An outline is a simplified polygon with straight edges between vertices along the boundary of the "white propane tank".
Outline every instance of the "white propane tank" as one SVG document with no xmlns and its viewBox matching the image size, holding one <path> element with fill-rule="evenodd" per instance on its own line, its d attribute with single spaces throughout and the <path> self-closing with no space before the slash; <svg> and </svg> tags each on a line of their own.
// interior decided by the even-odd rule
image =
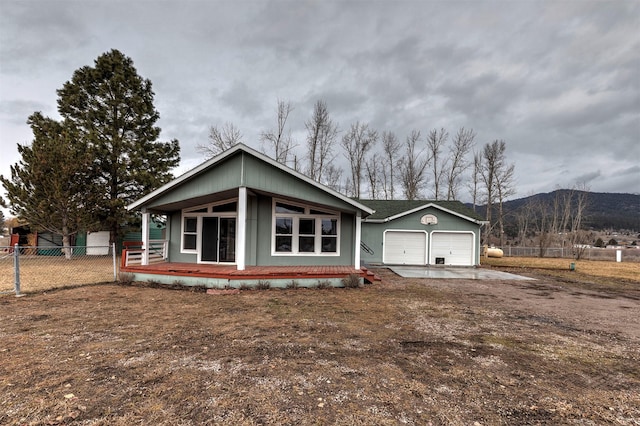
<svg viewBox="0 0 640 426">
<path fill-rule="evenodd" d="M 486 253 L 487 257 L 502 258 L 503 256 L 503 250 L 498 248 L 492 247 L 490 248 L 488 248 Z"/>
</svg>

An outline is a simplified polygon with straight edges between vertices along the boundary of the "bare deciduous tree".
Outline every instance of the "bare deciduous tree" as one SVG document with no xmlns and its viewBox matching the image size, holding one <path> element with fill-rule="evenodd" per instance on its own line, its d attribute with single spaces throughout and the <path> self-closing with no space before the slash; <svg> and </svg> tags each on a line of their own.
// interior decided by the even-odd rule
<svg viewBox="0 0 640 426">
<path fill-rule="evenodd" d="M 576 259 L 580 259 L 584 253 L 588 242 L 588 233 L 582 229 L 582 223 L 588 204 L 588 197 L 589 189 L 587 185 L 583 183 L 568 190 L 562 191 L 563 197 L 563 218 L 561 231 L 562 235 L 567 236 L 573 255 Z M 563 236 L 563 249 L 565 240 Z"/>
<path fill-rule="evenodd" d="M 327 183 L 323 180 L 325 171 L 332 158 L 332 152 L 337 138 L 338 126 L 330 119 L 328 110 L 325 102 L 320 100 L 315 103 L 313 115 L 305 124 L 307 131 L 307 175 L 312 179 L 322 183 Z"/>
<path fill-rule="evenodd" d="M 206 145 L 200 144 L 196 145 L 196 150 L 207 158 L 211 158 L 241 142 L 243 136 L 238 128 L 232 122 L 226 122 L 222 127 L 214 126 L 210 126 L 209 136 L 209 140 Z"/>
<path fill-rule="evenodd" d="M 430 131 L 427 137 L 427 148 L 429 152 L 429 158 L 432 163 L 433 181 L 433 194 L 435 201 L 440 199 L 441 186 L 447 159 L 442 159 L 441 154 L 449 136 L 448 132 L 443 127 L 440 130 L 434 129 Z"/>
<path fill-rule="evenodd" d="M 401 148 L 401 144 L 394 133 L 385 131 L 382 135 L 383 157 L 380 170 L 381 174 L 381 179 L 382 191 L 386 200 L 393 200 L 395 197 L 395 187 L 396 183 L 394 177 L 397 177 L 397 170 L 399 170 L 400 162 L 399 156 Z"/>
<path fill-rule="evenodd" d="M 426 177 L 425 172 L 430 160 L 429 155 L 423 153 L 424 149 L 420 151 L 417 146 L 421 138 L 419 130 L 413 130 L 406 140 L 406 152 L 401 164 L 401 178 L 404 195 L 407 200 L 414 200 L 420 198 L 422 189 L 424 185 Z"/>
<path fill-rule="evenodd" d="M 480 187 L 482 172 L 482 154 L 474 152 L 473 159 L 471 177 L 467 185 L 471 195 L 472 199 L 473 210 L 475 213 L 479 198 Z"/>
<path fill-rule="evenodd" d="M 513 170 L 509 171 L 514 166 L 506 164 L 505 159 L 506 143 L 502 140 L 495 140 L 491 143 L 485 144 L 483 151 L 482 171 L 481 176 L 483 184 L 486 204 L 486 219 L 489 223 L 485 228 L 485 243 L 489 245 L 490 235 L 494 225 L 492 222 L 493 204 L 500 199 L 498 194 L 510 192 L 506 189 L 513 184 Z"/>
<path fill-rule="evenodd" d="M 532 221 L 532 215 L 531 213 L 534 209 L 534 204 L 530 199 L 525 205 L 520 207 L 515 213 L 516 222 L 518 235 L 516 245 L 519 245 L 525 247 L 527 246 L 527 239 Z"/>
<path fill-rule="evenodd" d="M 263 146 L 263 152 L 271 151 L 275 160 L 282 164 L 286 164 L 290 163 L 292 151 L 295 146 L 291 137 L 291 132 L 285 130 L 287 121 L 290 113 L 293 109 L 288 101 L 278 100 L 276 109 L 277 117 L 277 126 L 275 131 L 271 130 L 266 130 L 261 133 L 261 139 Z M 268 144 L 268 151 L 264 146 Z"/>
<path fill-rule="evenodd" d="M 329 164 L 326 168 L 324 175 L 325 185 L 334 190 L 338 192 L 342 192 L 343 188 L 342 188 L 340 183 L 342 176 L 343 170 L 337 167 L 333 164 Z"/>
<path fill-rule="evenodd" d="M 349 132 L 343 136 L 341 144 L 345 151 L 344 155 L 349 160 L 351 172 L 350 184 L 347 189 L 349 195 L 360 198 L 361 192 L 362 169 L 367 152 L 374 146 L 378 139 L 378 135 L 376 131 L 369 128 L 368 124 L 357 122 L 351 125 Z"/>
<path fill-rule="evenodd" d="M 369 197 L 372 199 L 378 199 L 381 192 L 381 188 L 382 182 L 380 160 L 379 155 L 374 153 L 365 163 L 366 175 L 368 179 L 369 185 Z"/>
<path fill-rule="evenodd" d="M 460 177 L 470 165 L 466 158 L 474 143 L 475 133 L 472 129 L 466 129 L 462 126 L 458 131 L 454 137 L 450 149 L 449 166 L 446 177 L 447 185 L 447 200 L 456 200 L 460 183 Z"/>
<path fill-rule="evenodd" d="M 536 234 L 538 249 L 538 256 L 542 258 L 546 255 L 546 251 L 551 245 L 556 234 L 554 220 L 551 218 L 549 213 L 552 209 L 548 201 L 540 199 L 532 205 L 530 211 L 532 215 L 533 219 L 532 223 Z"/>
<path fill-rule="evenodd" d="M 512 164 L 498 170 L 495 180 L 496 184 L 496 192 L 498 204 L 498 226 L 500 242 L 500 247 L 504 247 L 504 217 L 505 215 L 503 206 L 507 198 L 515 194 L 516 190 L 514 186 L 514 173 L 515 165 Z"/>
</svg>

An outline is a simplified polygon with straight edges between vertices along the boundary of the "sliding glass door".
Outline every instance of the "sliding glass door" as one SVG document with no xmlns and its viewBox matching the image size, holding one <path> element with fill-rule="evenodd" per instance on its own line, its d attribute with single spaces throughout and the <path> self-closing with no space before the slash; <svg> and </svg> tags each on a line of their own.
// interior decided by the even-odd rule
<svg viewBox="0 0 640 426">
<path fill-rule="evenodd" d="M 201 248 L 199 262 L 214 263 L 222 262 L 231 263 L 235 262 L 236 228 L 236 217 L 202 217 Z"/>
</svg>

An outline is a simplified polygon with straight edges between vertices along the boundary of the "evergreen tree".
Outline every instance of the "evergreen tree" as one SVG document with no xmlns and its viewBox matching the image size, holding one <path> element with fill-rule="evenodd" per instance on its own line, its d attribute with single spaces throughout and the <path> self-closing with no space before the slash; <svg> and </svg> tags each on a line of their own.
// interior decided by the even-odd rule
<svg viewBox="0 0 640 426">
<path fill-rule="evenodd" d="M 21 161 L 11 167 L 11 180 L 0 175 L 0 180 L 6 189 L 12 212 L 27 222 L 35 229 L 42 229 L 62 235 L 64 252 L 68 259 L 71 255 L 71 238 L 80 230 L 90 230 L 92 226 L 91 220 L 92 214 L 91 207 L 93 203 L 86 188 L 87 174 L 91 163 L 91 159 L 73 128 L 64 122 L 60 123 L 37 112 L 30 116 L 28 121 L 35 137 L 31 146 L 18 144 L 18 150 L 21 155 Z"/>
<path fill-rule="evenodd" d="M 116 49 L 97 57 L 94 67 L 85 66 L 75 71 L 72 77 L 58 92 L 58 107 L 60 114 L 74 126 L 92 158 L 91 198 L 95 200 L 97 216 L 103 227 L 110 230 L 110 243 L 115 242 L 121 226 L 132 219 L 124 206 L 172 179 L 170 170 L 179 164 L 179 145 L 177 140 L 166 142 L 157 141 L 161 130 L 155 124 L 160 117 L 153 104 L 154 95 L 150 80 L 140 77 L 131 60 Z"/>
</svg>

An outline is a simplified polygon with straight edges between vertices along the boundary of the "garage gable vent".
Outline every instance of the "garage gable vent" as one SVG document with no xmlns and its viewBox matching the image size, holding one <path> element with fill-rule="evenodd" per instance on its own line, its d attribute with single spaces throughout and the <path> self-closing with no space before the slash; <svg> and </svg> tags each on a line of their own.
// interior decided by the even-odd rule
<svg viewBox="0 0 640 426">
<path fill-rule="evenodd" d="M 422 216 L 420 220 L 421 224 L 426 225 L 434 225 L 438 223 L 438 220 L 436 216 L 431 214 L 427 214 L 427 215 Z"/>
</svg>

